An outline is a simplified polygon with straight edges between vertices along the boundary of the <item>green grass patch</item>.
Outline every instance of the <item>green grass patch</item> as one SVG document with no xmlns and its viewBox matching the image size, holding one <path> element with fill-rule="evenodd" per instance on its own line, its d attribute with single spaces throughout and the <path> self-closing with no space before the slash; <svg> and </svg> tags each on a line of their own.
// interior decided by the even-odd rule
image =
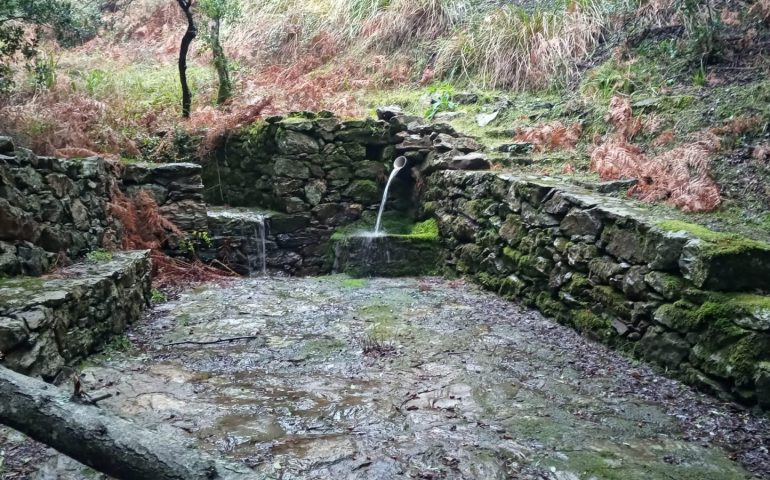
<svg viewBox="0 0 770 480">
<path fill-rule="evenodd" d="M 342 286 L 348 288 L 358 288 L 366 286 L 368 282 L 366 279 L 352 278 L 345 278 L 342 282 Z"/>
<path fill-rule="evenodd" d="M 102 263 L 112 261 L 113 257 L 113 252 L 103 249 L 98 249 L 87 253 L 86 256 L 87 261 L 94 263 Z"/>
</svg>

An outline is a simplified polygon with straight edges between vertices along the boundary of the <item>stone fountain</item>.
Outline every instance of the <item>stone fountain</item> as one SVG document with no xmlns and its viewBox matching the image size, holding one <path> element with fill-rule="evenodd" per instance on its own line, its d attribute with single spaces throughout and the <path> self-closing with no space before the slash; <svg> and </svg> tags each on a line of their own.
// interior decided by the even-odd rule
<svg viewBox="0 0 770 480">
<path fill-rule="evenodd" d="M 334 271 L 348 274 L 355 277 L 378 276 L 394 277 L 439 274 L 443 266 L 437 224 L 433 218 L 417 223 L 402 212 L 385 213 L 386 205 L 391 184 L 398 174 L 407 164 L 407 159 L 402 156 L 395 159 L 392 170 L 386 184 L 373 228 L 367 219 L 338 231 L 332 238 L 334 254 Z"/>
</svg>

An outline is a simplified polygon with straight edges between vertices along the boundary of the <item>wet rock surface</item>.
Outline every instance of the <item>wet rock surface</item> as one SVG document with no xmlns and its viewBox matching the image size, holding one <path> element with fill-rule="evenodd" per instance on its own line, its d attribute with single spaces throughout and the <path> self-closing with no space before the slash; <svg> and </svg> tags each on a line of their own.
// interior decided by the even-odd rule
<svg viewBox="0 0 770 480">
<path fill-rule="evenodd" d="M 354 280 L 343 276 L 297 279 L 243 279 L 224 286 L 208 286 L 183 294 L 179 299 L 156 307 L 130 334 L 135 351 L 94 359 L 82 378 L 93 394 L 113 393 L 103 406 L 144 424 L 160 423 L 179 429 L 180 435 L 194 437 L 206 449 L 243 460 L 255 469 L 255 478 L 747 479 L 768 477 L 768 421 L 696 393 L 539 315 L 463 282 L 435 278 Z M 86 478 L 82 468 L 58 455 L 36 464 L 45 472 L 7 478 Z M 18 440 L 7 440 L 0 448 L 24 444 L 32 457 L 47 455 Z"/>
</svg>

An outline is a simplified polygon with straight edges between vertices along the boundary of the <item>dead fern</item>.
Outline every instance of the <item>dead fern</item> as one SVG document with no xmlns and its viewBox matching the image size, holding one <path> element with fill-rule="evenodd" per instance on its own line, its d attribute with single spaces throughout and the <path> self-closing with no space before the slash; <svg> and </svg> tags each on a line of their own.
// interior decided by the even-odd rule
<svg viewBox="0 0 770 480">
<path fill-rule="evenodd" d="M 209 127 L 200 145 L 198 154 L 202 158 L 206 158 L 224 142 L 228 133 L 241 127 L 249 125 L 262 116 L 262 112 L 272 103 L 272 97 L 265 97 L 258 100 L 251 104 L 243 106 L 233 106 L 230 113 L 224 113 L 220 110 L 212 108 L 201 111 L 194 112 L 187 124 L 186 128 L 193 130 L 197 128 Z"/>
<path fill-rule="evenodd" d="M 626 97 L 617 95 L 611 99 L 607 116 L 607 121 L 611 123 L 614 127 L 618 136 L 623 140 L 630 141 L 641 131 L 643 124 L 640 118 L 633 116 L 630 100 Z"/>
<path fill-rule="evenodd" d="M 557 121 L 532 127 L 520 129 L 514 138 L 515 141 L 533 143 L 535 151 L 542 152 L 547 152 L 559 150 L 570 150 L 574 149 L 582 133 L 582 126 L 577 123 L 567 126 L 559 121 Z"/>
<path fill-rule="evenodd" d="M 113 220 L 119 223 L 120 247 L 124 249 L 149 249 L 151 252 L 153 280 L 153 286 L 167 290 L 177 289 L 182 285 L 189 285 L 209 281 L 218 281 L 234 276 L 232 272 L 221 270 L 205 264 L 196 258 L 192 260 L 170 257 L 164 253 L 163 249 L 171 237 L 184 238 L 184 233 L 170 221 L 162 215 L 156 202 L 147 192 L 141 191 L 132 199 L 120 190 L 116 179 L 110 187 L 109 211 Z"/>
<path fill-rule="evenodd" d="M 597 172 L 602 180 L 637 179 L 638 183 L 629 189 L 628 194 L 645 202 L 666 202 L 686 212 L 702 212 L 715 210 L 721 203 L 719 187 L 710 175 L 710 162 L 713 155 L 720 147 L 720 138 L 712 131 L 704 131 L 692 136 L 689 142 L 651 157 L 644 153 L 641 147 L 630 141 L 639 132 L 643 123 L 640 118 L 633 115 L 630 103 L 627 98 L 616 96 L 611 100 L 608 118 L 615 130 L 606 141 L 598 143 L 591 153 L 590 170 Z M 754 123 L 744 120 L 731 122 L 721 131 L 728 132 L 743 131 Z M 652 143 L 658 147 L 674 140 L 674 132 L 669 130 L 660 134 Z"/>
</svg>

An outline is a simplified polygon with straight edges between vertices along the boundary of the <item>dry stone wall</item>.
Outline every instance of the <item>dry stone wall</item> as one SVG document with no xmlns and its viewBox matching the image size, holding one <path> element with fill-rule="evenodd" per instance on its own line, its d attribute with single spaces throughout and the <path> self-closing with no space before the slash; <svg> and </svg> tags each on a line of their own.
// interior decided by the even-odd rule
<svg viewBox="0 0 770 480">
<path fill-rule="evenodd" d="M 126 325 L 138 319 L 150 296 L 150 260 L 147 252 L 112 253 L 101 251 L 84 261 L 85 256 L 112 242 L 119 243 L 121 227 L 109 215 L 111 188 L 121 188 L 131 195 L 144 188 L 158 199 L 162 211 L 175 221 L 188 228 L 206 228 L 205 206 L 202 201 L 199 165 L 128 166 L 125 186 L 120 169 L 97 157 L 71 160 L 37 156 L 25 149 L 15 147 L 9 139 L 0 140 L 0 363 L 21 372 L 52 379 L 65 364 L 75 363 L 103 345 L 111 336 L 122 332 Z M 43 276 L 55 266 L 60 267 L 70 261 L 80 262 L 58 271 L 55 276 Z"/>
<path fill-rule="evenodd" d="M 0 154 L 0 276 L 29 275 L 37 276 L 47 271 L 60 253 L 73 258 L 101 246 L 105 232 L 110 226 L 107 217 L 107 200 L 110 174 L 104 160 L 95 158 L 82 160 L 62 160 L 51 157 L 39 157 L 24 149 L 14 149 L 11 142 L 0 142 L 5 147 Z"/>
<path fill-rule="evenodd" d="M 151 164 L 141 163 L 126 165 L 121 176 L 122 189 L 131 197 L 135 197 L 142 191 L 147 192 L 159 207 L 160 213 L 183 231 L 187 232 L 198 231 L 205 231 L 207 227 L 207 210 L 203 196 L 204 188 L 201 176 L 202 169 L 200 165 L 192 163 Z"/>
<path fill-rule="evenodd" d="M 489 172 L 439 172 L 431 175 L 423 198 L 425 211 L 437 217 L 452 269 L 473 279 L 504 296 L 521 300 L 593 337 L 660 365 L 690 383 L 697 384 L 721 396 L 770 409 L 770 298 L 753 292 L 770 288 L 770 245 L 734 235 L 713 232 L 701 227 L 681 222 L 657 220 L 628 202 L 559 183 L 555 179 L 519 177 Z"/>
<path fill-rule="evenodd" d="M 403 115 L 396 107 L 378 110 L 379 119 L 343 120 L 325 112 L 318 114 L 303 112 L 284 117 L 272 117 L 230 134 L 222 140 L 211 156 L 202 160 L 206 202 L 210 204 L 264 210 L 267 217 L 268 267 L 296 274 L 328 273 L 332 268 L 331 238 L 335 231 L 376 212 L 393 161 L 399 154 L 408 158 L 408 166 L 399 173 L 390 189 L 388 211 L 399 211 L 405 217 L 412 217 L 418 205 L 414 190 L 415 181 L 421 176 L 439 169 L 486 168 L 490 165 L 476 150 L 482 148 L 474 139 L 460 135 L 447 124 L 427 124 L 420 118 Z M 259 229 L 252 212 L 238 219 L 217 214 L 209 217 L 209 226 L 214 235 L 214 249 L 220 251 L 236 245 L 240 270 L 259 248 L 251 234 Z M 245 232 L 239 235 L 225 235 L 226 231 Z"/>
<path fill-rule="evenodd" d="M 138 319 L 149 302 L 150 292 L 150 261 L 148 251 L 114 253 L 108 258 L 74 265 L 59 272 L 55 278 L 23 277 L 0 279 L 0 364 L 25 374 L 38 375 L 50 380 L 66 365 L 72 365 L 103 346 L 114 335 L 122 333 L 127 325 Z"/>
</svg>

